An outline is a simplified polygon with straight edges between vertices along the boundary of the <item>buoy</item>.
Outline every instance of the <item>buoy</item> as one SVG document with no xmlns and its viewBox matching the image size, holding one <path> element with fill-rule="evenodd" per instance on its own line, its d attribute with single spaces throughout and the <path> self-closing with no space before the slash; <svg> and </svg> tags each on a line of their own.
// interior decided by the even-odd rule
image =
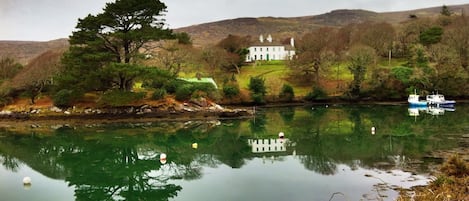
<svg viewBox="0 0 469 201">
<path fill-rule="evenodd" d="M 166 158 L 166 154 L 165 153 L 161 153 L 160 156 L 160 163 L 162 164 L 166 164 L 167 160 Z"/>
<path fill-rule="evenodd" d="M 192 146 L 193 149 L 197 149 L 198 147 L 198 143 L 193 143 Z"/>
<path fill-rule="evenodd" d="M 23 180 L 23 184 L 26 185 L 31 185 L 31 178 L 29 177 L 24 177 Z"/>
<path fill-rule="evenodd" d="M 280 139 L 283 139 L 284 137 L 284 133 L 283 132 L 279 132 L 278 136 L 279 136 Z"/>
<path fill-rule="evenodd" d="M 375 131 L 376 131 L 375 127 L 371 127 L 371 134 L 374 135 L 375 135 Z"/>
</svg>

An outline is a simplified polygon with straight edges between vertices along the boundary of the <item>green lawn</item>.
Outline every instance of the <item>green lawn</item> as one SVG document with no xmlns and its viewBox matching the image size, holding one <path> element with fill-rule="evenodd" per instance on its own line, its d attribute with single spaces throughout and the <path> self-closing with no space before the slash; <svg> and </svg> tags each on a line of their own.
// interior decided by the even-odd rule
<svg viewBox="0 0 469 201">
<path fill-rule="evenodd" d="M 295 96 L 304 96 L 311 91 L 312 86 L 298 86 L 289 82 L 288 80 L 288 76 L 290 69 L 286 67 L 285 61 L 264 61 L 260 62 L 248 64 L 240 68 L 240 74 L 235 75 L 241 89 L 248 89 L 248 85 L 251 77 L 262 76 L 265 80 L 266 86 L 268 90 L 268 95 L 278 95 L 280 92 L 283 84 L 289 84 L 294 88 Z M 353 80 L 353 76 L 347 67 L 347 63 L 342 63 L 331 66 L 326 72 L 322 72 L 321 76 L 324 81 L 329 94 L 335 94 L 338 92 L 345 90 L 347 83 Z M 378 67 L 382 68 L 399 66 L 403 64 L 403 60 L 392 59 L 389 66 L 389 61 L 385 58 L 381 58 L 377 63 Z M 180 73 L 180 77 L 194 77 L 196 73 L 190 74 Z M 339 91 L 337 91 L 337 85 L 341 86 Z"/>
<path fill-rule="evenodd" d="M 259 62 L 256 64 L 252 64 L 245 66 L 241 67 L 241 73 L 238 75 L 236 77 L 241 88 L 248 89 L 248 85 L 251 77 L 260 76 L 264 77 L 266 81 L 266 87 L 268 88 L 268 92 L 277 95 L 280 91 L 283 84 L 288 84 L 294 87 L 295 95 L 298 96 L 303 96 L 307 94 L 311 89 L 311 87 L 302 87 L 296 86 L 292 84 L 287 81 L 289 70 L 286 66 L 284 61 L 269 61 L 267 62 Z"/>
</svg>

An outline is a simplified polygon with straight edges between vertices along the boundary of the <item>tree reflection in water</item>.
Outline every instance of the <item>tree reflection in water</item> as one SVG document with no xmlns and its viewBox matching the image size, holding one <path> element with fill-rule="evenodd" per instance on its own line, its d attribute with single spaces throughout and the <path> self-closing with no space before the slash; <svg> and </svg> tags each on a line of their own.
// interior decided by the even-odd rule
<svg viewBox="0 0 469 201">
<path fill-rule="evenodd" d="M 256 119 L 240 120 L 230 120 L 214 123 L 159 123 L 148 126 L 127 126 L 123 125 L 98 128 L 65 128 L 54 130 L 55 134 L 9 135 L 1 134 L 0 149 L 0 162 L 7 170 L 17 171 L 23 163 L 51 178 L 62 179 L 75 188 L 76 200 L 168 200 L 176 197 L 183 187 L 175 184 L 174 180 L 197 180 L 203 178 L 203 167 L 215 168 L 223 164 L 233 168 L 241 168 L 254 158 L 270 157 L 274 163 L 284 161 L 282 157 L 295 153 L 295 157 L 306 169 L 325 175 L 337 174 L 339 164 L 348 165 L 352 170 L 358 167 L 374 168 L 377 163 L 394 164 L 393 158 L 420 158 L 429 151 L 454 147 L 457 143 L 441 134 L 447 132 L 453 135 L 466 131 L 460 125 L 467 125 L 467 108 L 458 108 L 461 112 L 439 118 L 437 123 L 434 119 L 426 118 L 419 122 L 405 116 L 407 109 L 398 107 L 373 108 L 369 107 L 317 107 L 313 108 L 299 108 L 262 109 Z M 289 141 L 286 151 L 279 153 L 252 153 L 247 139 L 277 139 L 279 130 L 284 132 Z M 160 153 L 168 153 L 167 163 L 163 165 L 158 161 Z M 379 129 L 376 135 L 371 135 L 368 128 L 373 125 Z M 195 141 L 199 144 L 197 150 L 190 147 Z M 405 166 L 406 161 L 401 161 L 400 166 Z"/>
</svg>

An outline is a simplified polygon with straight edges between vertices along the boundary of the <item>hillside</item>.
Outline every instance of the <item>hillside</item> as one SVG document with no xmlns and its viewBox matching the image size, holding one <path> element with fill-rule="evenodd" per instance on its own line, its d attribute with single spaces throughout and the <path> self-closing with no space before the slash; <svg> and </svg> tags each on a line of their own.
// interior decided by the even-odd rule
<svg viewBox="0 0 469 201">
<path fill-rule="evenodd" d="M 298 37 L 314 29 L 325 26 L 340 27 L 352 23 L 358 23 L 367 21 L 378 22 L 387 22 L 393 24 L 398 24 L 409 19 L 410 14 L 420 18 L 429 17 L 436 17 L 440 15 L 441 7 L 434 7 L 422 9 L 406 11 L 380 13 L 363 10 L 335 10 L 321 15 L 285 18 L 268 17 L 254 18 L 240 18 L 213 22 L 175 29 L 178 32 L 188 32 L 192 37 L 193 41 L 196 46 L 204 46 L 212 44 L 224 38 L 229 34 L 240 35 L 248 35 L 256 37 L 261 34 L 269 33 L 275 38 Z M 448 6 L 449 10 L 456 14 L 460 15 L 462 11 L 469 14 L 469 4 L 462 5 Z"/>
<path fill-rule="evenodd" d="M 68 39 L 58 39 L 44 42 L 28 41 L 0 41 L 0 58 L 5 57 L 9 57 L 13 58 L 17 61 L 23 65 L 29 64 L 29 61 L 47 51 L 52 50 L 59 50 L 67 48 L 69 47 Z"/>
<path fill-rule="evenodd" d="M 336 10 L 326 13 L 318 15 L 286 18 L 272 17 L 248 18 L 240 18 L 220 21 L 207 23 L 180 28 L 175 30 L 177 32 L 186 32 L 190 34 L 196 46 L 204 46 L 216 43 L 230 34 L 239 35 L 249 35 L 255 38 L 261 34 L 271 34 L 275 38 L 299 37 L 308 32 L 319 27 L 328 26 L 338 27 L 353 23 L 358 23 L 367 21 L 380 22 L 388 22 L 393 24 L 397 24 L 409 20 L 409 15 L 414 15 L 420 18 L 427 17 L 435 17 L 440 15 L 441 7 L 429 8 L 407 11 L 380 13 L 363 10 Z M 22 64 L 25 65 L 32 59 L 49 50 L 68 48 L 68 39 L 59 39 L 45 42 L 25 41 L 0 41 L 0 58 L 8 56 L 14 58 Z M 461 5 L 447 6 L 452 12 L 459 15 L 463 11 L 469 14 L 469 4 Z"/>
</svg>

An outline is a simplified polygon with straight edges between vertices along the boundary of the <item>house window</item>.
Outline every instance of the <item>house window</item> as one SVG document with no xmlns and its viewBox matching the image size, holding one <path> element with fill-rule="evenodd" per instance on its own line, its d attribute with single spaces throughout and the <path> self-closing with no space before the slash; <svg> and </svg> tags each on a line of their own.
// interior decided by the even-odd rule
<svg viewBox="0 0 469 201">
<path fill-rule="evenodd" d="M 269 51 L 269 48 L 266 48 L 266 51 Z"/>
<path fill-rule="evenodd" d="M 260 48 L 261 53 L 262 52 L 262 48 Z"/>
<path fill-rule="evenodd" d="M 256 51 L 256 48 L 254 48 L 254 51 Z"/>
</svg>

